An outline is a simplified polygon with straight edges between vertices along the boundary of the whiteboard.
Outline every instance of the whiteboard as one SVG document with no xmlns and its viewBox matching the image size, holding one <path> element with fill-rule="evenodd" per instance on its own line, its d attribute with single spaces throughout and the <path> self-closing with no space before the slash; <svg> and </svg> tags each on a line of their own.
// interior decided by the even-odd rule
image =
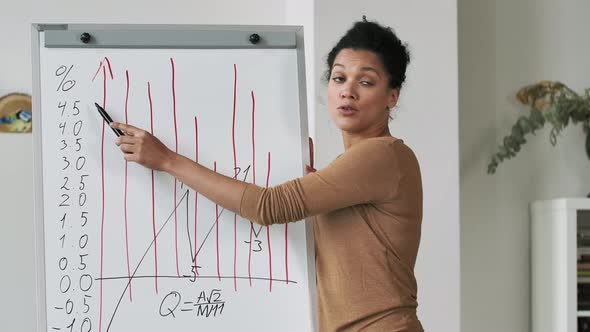
<svg viewBox="0 0 590 332">
<path fill-rule="evenodd" d="M 262 186 L 273 186 L 302 175 L 308 155 L 301 34 L 299 28 L 260 31 L 262 43 L 256 45 L 243 38 L 253 27 L 233 27 L 224 29 L 175 27 L 159 30 L 134 27 L 121 30 L 107 26 L 83 26 L 84 30 L 71 26 L 36 26 L 34 30 L 35 127 L 37 286 L 39 331 L 180 331 L 190 329 L 204 331 L 306 331 L 315 330 L 315 281 L 312 232 L 305 222 L 261 227 L 205 199 L 170 175 L 125 162 L 114 141 L 116 136 L 97 113 L 94 102 L 104 107 L 115 121 L 127 122 L 153 133 L 168 147 L 220 173 Z M 93 28 L 91 43 L 85 44 L 74 38 Z"/>
</svg>

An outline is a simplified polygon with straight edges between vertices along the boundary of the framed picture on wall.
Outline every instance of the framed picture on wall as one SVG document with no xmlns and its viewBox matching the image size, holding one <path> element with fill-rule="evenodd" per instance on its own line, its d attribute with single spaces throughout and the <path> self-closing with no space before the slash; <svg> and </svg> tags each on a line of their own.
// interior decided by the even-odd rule
<svg viewBox="0 0 590 332">
<path fill-rule="evenodd" d="M 32 130 L 32 107 L 31 96 L 27 94 L 17 93 L 11 93 L 0 98 L 0 133 L 4 132 L 11 133 L 30 133 Z"/>
</svg>

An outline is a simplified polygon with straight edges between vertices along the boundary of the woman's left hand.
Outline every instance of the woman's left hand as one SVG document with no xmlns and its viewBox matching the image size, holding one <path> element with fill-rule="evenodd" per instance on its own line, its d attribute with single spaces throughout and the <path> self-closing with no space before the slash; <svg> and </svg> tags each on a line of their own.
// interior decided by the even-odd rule
<svg viewBox="0 0 590 332">
<path fill-rule="evenodd" d="M 310 154 L 310 165 L 307 165 L 305 166 L 306 174 L 312 173 L 317 171 L 316 170 L 314 167 L 314 150 L 313 141 L 311 137 L 308 137 L 309 148 Z"/>
<path fill-rule="evenodd" d="M 136 162 L 148 168 L 160 171 L 167 171 L 171 163 L 171 159 L 174 157 L 175 153 L 169 149 L 158 139 L 146 131 L 136 127 L 122 123 L 112 122 L 110 127 L 124 131 L 125 135 L 118 137 L 116 143 L 124 154 L 124 159 L 128 161 Z"/>
</svg>

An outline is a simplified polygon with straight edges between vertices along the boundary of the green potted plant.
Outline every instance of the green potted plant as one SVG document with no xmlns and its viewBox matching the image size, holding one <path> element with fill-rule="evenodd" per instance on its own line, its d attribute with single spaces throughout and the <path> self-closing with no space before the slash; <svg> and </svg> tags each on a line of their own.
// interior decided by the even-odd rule
<svg viewBox="0 0 590 332">
<path fill-rule="evenodd" d="M 535 134 L 536 130 L 541 129 L 547 122 L 551 124 L 550 141 L 553 146 L 556 144 L 558 135 L 569 123 L 582 123 L 586 138 L 585 150 L 590 159 L 590 88 L 586 89 L 583 95 L 578 94 L 561 82 L 553 81 L 542 81 L 535 84 L 521 88 L 517 94 L 518 101 L 529 107 L 529 116 L 520 116 L 512 127 L 510 134 L 505 136 L 497 151 L 492 157 L 487 169 L 488 173 L 493 174 L 501 162 L 515 156 L 520 150 L 522 145 L 526 143 L 526 136 L 531 133 Z"/>
</svg>

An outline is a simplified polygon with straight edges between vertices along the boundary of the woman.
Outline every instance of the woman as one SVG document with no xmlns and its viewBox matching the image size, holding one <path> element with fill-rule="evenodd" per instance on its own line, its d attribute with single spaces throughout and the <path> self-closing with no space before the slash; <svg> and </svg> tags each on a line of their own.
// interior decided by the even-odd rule
<svg viewBox="0 0 590 332">
<path fill-rule="evenodd" d="M 148 132 L 116 122 L 112 126 L 128 133 L 117 140 L 126 160 L 137 162 L 149 168 L 167 172 L 216 203 L 238 213 L 245 218 L 262 225 L 291 222 L 316 215 L 314 226 L 320 331 L 424 331 L 416 315 L 417 287 L 413 271 L 419 244 L 422 213 L 422 189 L 419 165 L 412 151 L 400 140 L 391 135 L 388 128 L 389 112 L 397 103 L 409 58 L 406 48 L 392 31 L 377 24 L 363 20 L 351 28 L 328 55 L 328 109 L 332 119 L 342 133 L 345 152 L 324 169 L 313 170 L 306 176 L 266 189 L 218 174 L 170 150 Z"/>
</svg>

